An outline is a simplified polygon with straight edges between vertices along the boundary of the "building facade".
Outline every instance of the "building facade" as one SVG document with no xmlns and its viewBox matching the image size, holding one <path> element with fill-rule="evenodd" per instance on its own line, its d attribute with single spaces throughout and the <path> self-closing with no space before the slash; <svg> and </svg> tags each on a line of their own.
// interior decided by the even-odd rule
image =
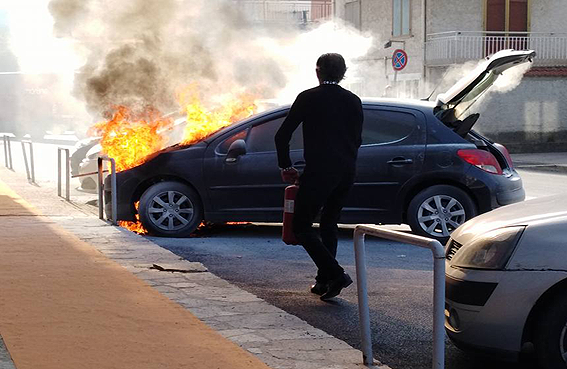
<svg viewBox="0 0 567 369">
<path fill-rule="evenodd" d="M 534 49 L 537 54 L 531 70 L 526 73 L 517 87 L 504 93 L 492 93 L 475 107 L 482 115 L 475 129 L 503 143 L 512 151 L 567 151 L 567 106 L 564 102 L 567 98 L 567 27 L 563 21 L 567 15 L 567 2 L 561 0 L 335 0 L 334 15 L 346 21 L 363 32 L 368 32 L 375 37 L 375 47 L 363 62 L 371 66 L 373 82 L 365 81 L 358 86 L 363 95 L 423 98 L 433 93 L 432 99 L 474 66 L 479 60 L 501 49 Z M 407 64 L 400 70 L 396 70 L 392 61 L 398 48 L 407 54 Z"/>
</svg>

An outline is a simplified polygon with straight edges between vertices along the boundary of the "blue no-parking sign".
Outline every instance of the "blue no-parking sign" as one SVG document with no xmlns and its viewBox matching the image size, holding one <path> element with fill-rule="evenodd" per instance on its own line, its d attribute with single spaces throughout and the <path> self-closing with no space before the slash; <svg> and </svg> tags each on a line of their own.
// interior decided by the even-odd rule
<svg viewBox="0 0 567 369">
<path fill-rule="evenodd" d="M 393 69 L 396 71 L 399 71 L 403 69 L 407 64 L 408 60 L 408 56 L 407 54 L 404 50 L 400 49 L 396 49 L 393 53 L 392 62 Z"/>
</svg>

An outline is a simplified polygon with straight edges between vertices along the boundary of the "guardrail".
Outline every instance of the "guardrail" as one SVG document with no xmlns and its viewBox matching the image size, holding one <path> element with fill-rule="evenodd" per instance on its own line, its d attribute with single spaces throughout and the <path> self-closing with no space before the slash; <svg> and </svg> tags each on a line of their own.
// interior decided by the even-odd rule
<svg viewBox="0 0 567 369">
<path fill-rule="evenodd" d="M 402 242 L 416 246 L 432 249 L 434 262 L 433 337 L 433 358 L 432 369 L 444 369 L 444 351 L 445 347 L 444 336 L 444 311 L 445 289 L 445 262 L 444 249 L 439 241 L 432 239 L 396 231 L 381 228 L 377 226 L 363 225 L 356 225 L 354 233 L 354 243 L 358 298 L 362 342 L 363 364 L 369 366 L 373 365 L 372 344 L 368 301 L 366 268 L 364 242 L 365 234 L 394 241 Z"/>
<path fill-rule="evenodd" d="M 13 170 L 12 158 L 11 143 L 11 137 L 7 135 L 3 135 L 4 152 L 5 158 L 5 165 L 7 169 Z"/>
<path fill-rule="evenodd" d="M 104 220 L 104 197 L 103 192 L 104 188 L 103 175 L 103 161 L 110 161 L 111 165 L 111 169 L 110 173 L 111 179 L 111 191 L 112 213 L 112 217 L 111 221 L 113 225 L 117 225 L 117 197 L 116 174 L 116 164 L 113 158 L 104 157 L 98 156 L 98 179 L 97 183 L 98 195 L 99 218 Z"/>
<path fill-rule="evenodd" d="M 30 140 L 22 140 L 21 142 L 23 155 L 28 181 L 35 184 L 35 176 L 34 163 L 33 146 L 33 142 Z M 29 144 L 30 158 L 30 164 L 28 164 L 27 152 L 25 146 Z M 31 167 L 31 172 L 30 169 L 30 165 Z"/>
<path fill-rule="evenodd" d="M 61 163 L 61 152 L 63 151 L 65 152 L 66 174 L 66 195 L 65 197 L 67 201 L 70 201 L 70 153 L 69 149 L 65 148 L 58 147 L 58 180 L 57 184 L 58 192 L 58 196 L 61 197 L 62 188 L 61 183 L 62 168 Z"/>
<path fill-rule="evenodd" d="M 472 60 L 479 60 L 500 50 L 506 49 L 527 50 L 533 50 L 537 53 L 534 62 L 534 66 L 538 67 L 561 66 L 567 66 L 567 33 L 508 32 L 485 32 L 463 31 L 454 31 L 427 35 L 426 48 L 426 66 L 443 66 L 461 63 Z"/>
</svg>

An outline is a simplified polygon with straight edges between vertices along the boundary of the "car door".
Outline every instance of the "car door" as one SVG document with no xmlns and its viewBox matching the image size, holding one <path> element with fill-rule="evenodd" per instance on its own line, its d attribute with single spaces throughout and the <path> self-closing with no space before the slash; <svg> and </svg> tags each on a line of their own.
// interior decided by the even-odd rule
<svg viewBox="0 0 567 369">
<path fill-rule="evenodd" d="M 364 122 L 362 136 L 362 144 L 359 150 L 357 165 L 357 176 L 343 212 L 343 220 L 373 223 L 391 221 L 392 212 L 396 204 L 397 194 L 404 183 L 422 170 L 424 158 L 426 138 L 425 115 L 417 110 L 400 107 L 373 105 L 364 105 Z"/>
<path fill-rule="evenodd" d="M 210 199 L 215 212 L 234 219 L 265 221 L 280 220 L 283 203 L 283 195 L 286 184 L 282 182 L 278 165 L 274 139 L 275 134 L 285 118 L 287 110 L 256 122 L 252 122 L 246 129 L 221 138 L 211 144 L 205 157 L 206 176 Z M 301 168 L 303 160 L 301 126 L 294 133 L 290 146 L 290 156 L 294 164 Z M 246 153 L 237 157 L 235 161 L 226 161 L 229 145 L 238 139 L 243 139 L 246 144 Z"/>
</svg>

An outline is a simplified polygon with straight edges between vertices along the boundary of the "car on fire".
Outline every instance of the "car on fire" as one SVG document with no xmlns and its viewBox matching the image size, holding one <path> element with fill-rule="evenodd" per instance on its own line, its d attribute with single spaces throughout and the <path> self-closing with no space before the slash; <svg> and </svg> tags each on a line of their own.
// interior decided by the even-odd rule
<svg viewBox="0 0 567 369">
<path fill-rule="evenodd" d="M 506 69 L 531 61 L 535 52 L 504 50 L 485 60 L 481 66 L 438 98 L 436 102 L 416 100 L 372 99 L 363 100 L 364 122 L 355 183 L 342 213 L 341 223 L 366 223 L 409 224 L 415 233 L 443 240 L 447 239 L 451 232 L 470 218 L 501 206 L 525 200 L 525 194 L 521 180 L 506 149 L 471 129 L 480 114 L 464 115 L 469 106 L 481 96 Z M 156 153 L 142 165 L 116 173 L 118 220 L 134 221 L 137 215 L 150 234 L 173 237 L 189 236 L 202 221 L 217 222 L 238 221 L 281 222 L 285 184 L 281 180 L 277 164 L 274 135 L 289 111 L 289 106 L 283 106 L 254 116 L 229 126 L 190 146 L 175 145 Z M 305 164 L 302 153 L 302 131 L 297 129 L 290 145 L 292 162 L 300 170 Z M 110 181 L 107 177 L 105 188 L 105 207 L 110 218 Z"/>
<path fill-rule="evenodd" d="M 563 194 L 535 199 L 507 206 L 479 216 L 467 222 L 453 232 L 446 248 L 446 293 L 445 328 L 448 335 L 459 347 L 498 353 L 501 358 L 507 354 L 511 359 L 535 355 L 543 369 L 567 368 L 567 196 Z"/>
</svg>

